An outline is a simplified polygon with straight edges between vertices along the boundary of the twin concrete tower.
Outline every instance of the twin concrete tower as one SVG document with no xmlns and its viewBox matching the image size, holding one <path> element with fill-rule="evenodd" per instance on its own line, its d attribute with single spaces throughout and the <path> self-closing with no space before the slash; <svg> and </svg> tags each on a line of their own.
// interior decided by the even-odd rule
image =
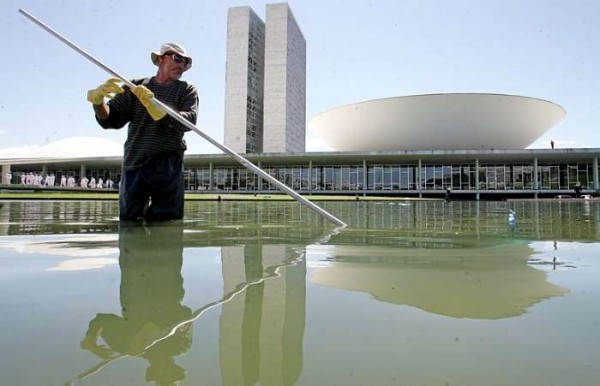
<svg viewBox="0 0 600 386">
<path fill-rule="evenodd" d="M 306 41 L 287 3 L 266 5 L 266 22 L 262 21 L 249 6 L 229 8 L 228 14 L 225 115 L 224 145 L 239 153 L 305 152 L 306 116 Z"/>
</svg>

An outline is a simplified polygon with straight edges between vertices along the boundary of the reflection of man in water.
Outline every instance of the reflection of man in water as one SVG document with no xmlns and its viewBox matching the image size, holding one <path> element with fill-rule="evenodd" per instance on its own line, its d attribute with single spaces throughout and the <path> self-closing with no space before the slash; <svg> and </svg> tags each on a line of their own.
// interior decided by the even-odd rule
<svg viewBox="0 0 600 386">
<path fill-rule="evenodd" d="M 149 366 L 146 372 L 146 380 L 161 385 L 175 385 L 186 376 L 184 369 L 177 365 L 173 358 L 189 350 L 192 340 L 191 324 L 186 324 L 166 339 L 160 339 L 168 334 L 172 327 L 181 321 L 190 317 L 192 313 L 191 309 L 180 304 L 184 296 L 183 279 L 181 275 L 183 244 L 182 238 L 183 232 L 182 224 L 169 223 L 150 227 L 143 227 L 138 225 L 122 226 L 119 232 L 119 238 L 121 278 L 120 295 L 123 316 L 99 313 L 90 323 L 85 337 L 81 343 L 82 348 L 88 350 L 105 359 L 116 357 L 121 355 L 138 356 L 148 360 Z M 106 344 L 98 342 L 101 337 Z"/>
</svg>

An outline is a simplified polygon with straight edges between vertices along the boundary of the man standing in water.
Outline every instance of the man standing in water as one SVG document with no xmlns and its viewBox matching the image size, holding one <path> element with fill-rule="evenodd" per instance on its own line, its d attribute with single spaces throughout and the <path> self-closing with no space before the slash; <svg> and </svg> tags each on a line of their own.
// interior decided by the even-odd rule
<svg viewBox="0 0 600 386">
<path fill-rule="evenodd" d="M 105 129 L 120 129 L 128 123 L 128 134 L 125 146 L 120 185 L 120 220 L 144 219 L 149 220 L 173 220 L 183 218 L 184 209 L 183 155 L 186 148 L 184 133 L 188 128 L 170 116 L 152 101 L 153 97 L 177 111 L 183 117 L 195 125 L 197 117 L 198 99 L 197 89 L 191 84 L 180 80 L 182 74 L 192 67 L 192 58 L 188 56 L 184 47 L 174 43 L 164 43 L 158 52 L 151 52 L 151 60 L 158 68 L 156 76 L 131 81 L 137 86 L 132 89 L 119 86 L 120 80 L 115 78 L 110 79 L 96 89 L 88 91 L 87 99 L 93 104 L 96 120 Z M 115 95 L 108 103 L 104 100 Z"/>
</svg>

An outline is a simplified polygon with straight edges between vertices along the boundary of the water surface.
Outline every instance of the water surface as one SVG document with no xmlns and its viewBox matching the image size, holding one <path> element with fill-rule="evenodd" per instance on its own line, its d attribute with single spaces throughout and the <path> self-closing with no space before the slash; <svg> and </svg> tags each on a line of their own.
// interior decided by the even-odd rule
<svg viewBox="0 0 600 386">
<path fill-rule="evenodd" d="M 599 294 L 600 201 L 569 200 L 565 201 L 473 202 L 324 202 L 323 207 L 350 225 L 341 231 L 295 202 L 188 202 L 184 221 L 156 224 L 119 224 L 116 202 L 80 202 L 10 201 L 0 208 L 0 330 L 0 372 L 3 384 L 16 385 L 318 385 L 592 385 L 600 378 Z M 508 219 L 511 208 L 516 214 L 516 222 Z"/>
</svg>

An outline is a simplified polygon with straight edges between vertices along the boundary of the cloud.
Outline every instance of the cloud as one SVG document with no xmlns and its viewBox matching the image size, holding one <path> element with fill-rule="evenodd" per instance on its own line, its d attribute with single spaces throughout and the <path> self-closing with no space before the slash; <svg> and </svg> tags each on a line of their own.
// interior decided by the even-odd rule
<svg viewBox="0 0 600 386">
<path fill-rule="evenodd" d="M 12 147 L 0 149 L 0 158 L 67 158 L 90 157 L 122 156 L 123 152 L 123 145 L 119 143 L 103 138 L 97 137 L 73 137 L 60 140 L 43 145 L 33 145 L 18 147 Z"/>
<path fill-rule="evenodd" d="M 66 237 L 63 235 L 51 235 L 44 238 L 41 242 L 38 239 L 29 241 L 28 240 L 8 238 L 0 241 L 0 248 L 13 250 L 21 254 L 37 254 L 59 256 L 65 256 L 71 258 L 105 258 L 108 256 L 113 256 L 118 253 L 117 240 L 117 235 L 101 234 L 96 235 L 75 235 Z"/>
<path fill-rule="evenodd" d="M 98 137 L 72 137 L 52 142 L 44 145 L 33 145 L 17 147 L 0 148 L 0 159 L 27 158 L 68 158 L 91 157 L 123 156 L 123 144 L 107 139 Z M 336 151 L 324 141 L 309 134 L 306 143 L 306 152 L 319 152 Z"/>
<path fill-rule="evenodd" d="M 85 259 L 81 258 L 77 258 L 75 259 L 67 260 L 59 263 L 54 267 L 48 268 L 47 271 L 79 271 L 93 269 L 97 269 L 104 268 L 105 266 L 118 264 L 118 259 L 114 258 L 89 258 Z"/>
<path fill-rule="evenodd" d="M 7 238 L 3 241 L 0 241 L 0 248 L 4 249 L 13 250 L 20 254 L 37 254 L 47 256 L 56 256 L 65 257 L 68 259 L 58 262 L 53 266 L 45 269 L 48 271 L 77 271 L 102 268 L 110 265 L 114 265 L 118 264 L 118 257 L 119 250 L 116 245 L 117 241 L 117 235 L 108 235 L 79 235 L 69 236 L 65 238 L 64 235 L 51 235 L 46 237 L 43 241 L 33 240 L 30 241 L 19 238 L 15 239 Z"/>
</svg>

